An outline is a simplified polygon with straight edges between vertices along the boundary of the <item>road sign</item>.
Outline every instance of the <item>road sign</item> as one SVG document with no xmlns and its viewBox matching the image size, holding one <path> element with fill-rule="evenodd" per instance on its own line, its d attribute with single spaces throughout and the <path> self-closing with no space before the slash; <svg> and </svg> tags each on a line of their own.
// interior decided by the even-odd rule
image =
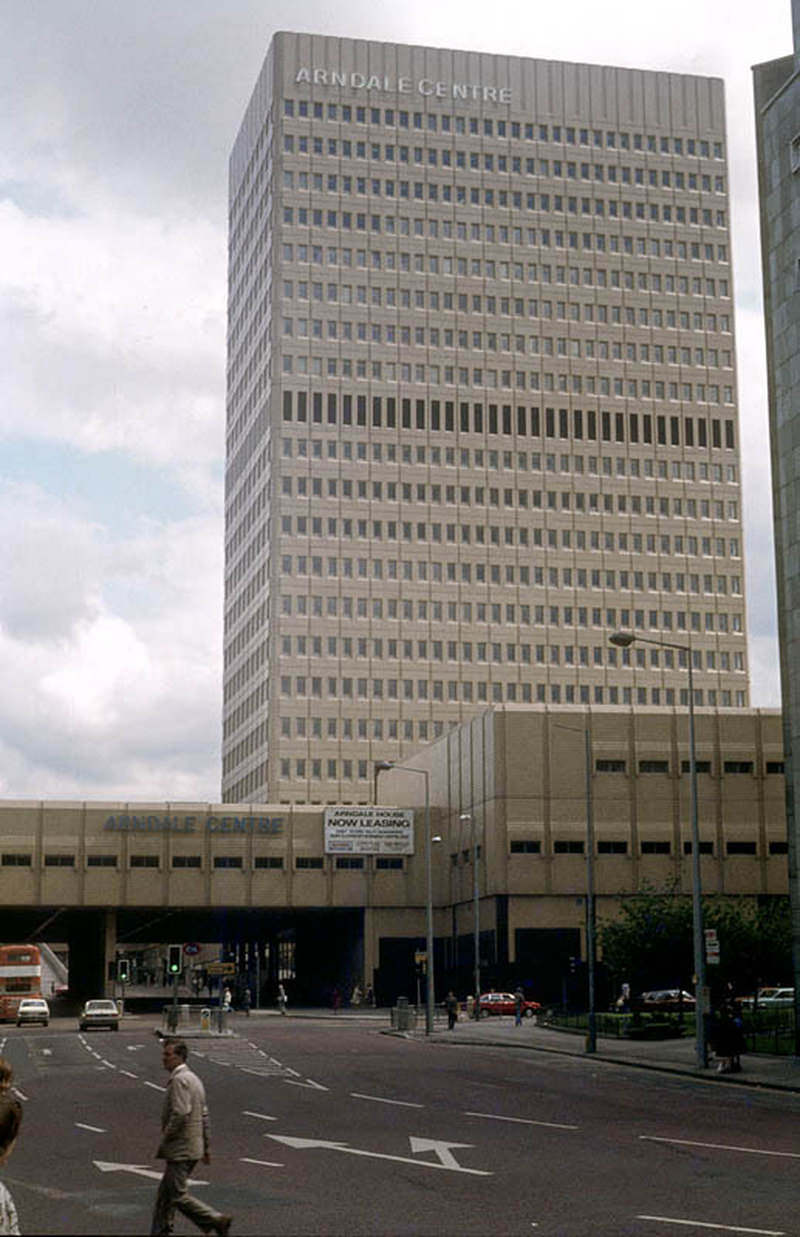
<svg viewBox="0 0 800 1237">
<path fill-rule="evenodd" d="M 217 961 L 208 963 L 205 968 L 206 972 L 209 976 L 227 976 L 236 974 L 236 964 L 233 962 L 223 962 Z"/>
<path fill-rule="evenodd" d="M 200 948 L 199 944 L 192 942 L 188 942 L 183 945 L 183 951 L 184 955 L 192 957 L 200 953 Z"/>
<path fill-rule="evenodd" d="M 427 952 L 422 950 L 416 950 L 414 956 L 414 961 L 416 966 L 423 966 L 427 961 Z"/>
</svg>

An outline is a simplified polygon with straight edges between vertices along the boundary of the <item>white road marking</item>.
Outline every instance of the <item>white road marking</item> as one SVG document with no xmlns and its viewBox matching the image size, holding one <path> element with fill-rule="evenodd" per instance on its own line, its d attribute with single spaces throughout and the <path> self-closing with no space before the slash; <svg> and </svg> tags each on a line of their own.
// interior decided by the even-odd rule
<svg viewBox="0 0 800 1237">
<path fill-rule="evenodd" d="M 134 1045 L 127 1045 L 127 1050 L 133 1052 L 138 1051 L 145 1047 L 145 1044 L 136 1044 Z M 195 1055 L 200 1055 L 199 1053 Z"/>
<path fill-rule="evenodd" d="M 246 1110 L 244 1110 L 243 1114 L 251 1117 L 267 1121 L 275 1121 L 279 1118 L 269 1115 Z"/>
<path fill-rule="evenodd" d="M 578 1130 L 580 1127 L 576 1125 L 554 1123 L 494 1114 L 469 1111 L 465 1111 L 464 1115 L 478 1118 L 530 1125 L 556 1129 L 569 1130 Z"/>
<path fill-rule="evenodd" d="M 139 1076 L 129 1071 L 122 1069 L 121 1068 L 119 1072 L 128 1077 L 134 1079 L 138 1079 Z"/>
<path fill-rule="evenodd" d="M 13 1093 L 22 1101 L 27 1101 L 29 1097 L 18 1088 L 14 1085 L 12 1088 Z"/>
<path fill-rule="evenodd" d="M 300 1077 L 299 1071 L 289 1068 L 291 1067 L 286 1067 L 287 1072 L 294 1077 Z"/>
<path fill-rule="evenodd" d="M 452 1165 L 448 1163 L 428 1161 L 409 1157 L 369 1151 L 350 1147 L 346 1143 L 268 1134 L 264 1136 L 297 1149 L 307 1149 L 318 1148 L 336 1151 L 362 1157 L 374 1158 L 445 1171 L 455 1171 L 472 1175 L 490 1176 L 494 1174 L 488 1171 L 461 1167 L 454 1160 Z M 434 1140 L 421 1140 L 428 1143 Z M 452 1145 L 465 1145 L 463 1144 L 448 1144 Z"/>
<path fill-rule="evenodd" d="M 732 1145 L 709 1143 L 697 1141 L 653 1136 L 640 1136 L 641 1140 L 667 1144 L 737 1152 L 756 1155 L 763 1155 L 784 1158 L 791 1158 L 800 1159 L 800 1152 L 780 1151 Z"/>
<path fill-rule="evenodd" d="M 113 1070 L 117 1070 L 117 1066 L 113 1063 L 102 1057 L 101 1059 L 104 1065 Z"/>
<path fill-rule="evenodd" d="M 46 1048 L 41 1048 L 41 1055 L 46 1056 L 52 1055 L 52 1049 Z"/>
<path fill-rule="evenodd" d="M 247 1163 L 260 1166 L 275 1167 L 284 1167 L 283 1163 L 266 1161 L 245 1157 L 241 1157 L 241 1162 Z"/>
<path fill-rule="evenodd" d="M 145 1080 L 144 1085 L 162 1092 L 166 1092 L 166 1087 L 163 1087 L 148 1080 Z"/>
<path fill-rule="evenodd" d="M 163 1175 L 162 1171 L 153 1170 L 141 1165 L 124 1163 L 93 1161 L 95 1167 L 104 1173 L 114 1171 L 131 1173 L 153 1179 L 160 1180 Z M 206 1186 L 209 1182 L 191 1177 L 191 1186 Z"/>
<path fill-rule="evenodd" d="M 284 1078 L 283 1081 L 289 1085 L 293 1085 L 305 1088 L 323 1091 L 328 1091 L 329 1088 L 310 1079 L 302 1080 L 298 1078 Z M 289 1071 L 293 1073 L 294 1071 Z"/>
<path fill-rule="evenodd" d="M 460 1170 L 460 1166 L 453 1155 L 451 1148 L 471 1148 L 474 1144 L 469 1144 L 409 1136 L 412 1154 L 419 1154 L 432 1150 L 438 1157 L 442 1165 L 451 1169 Z"/>
<path fill-rule="evenodd" d="M 100 1127 L 96 1127 L 92 1125 L 80 1122 L 75 1122 L 76 1129 L 77 1128 L 83 1129 L 91 1132 L 104 1133 L 108 1131 Z"/>
<path fill-rule="evenodd" d="M 352 1098 L 356 1098 L 364 1100 L 392 1105 L 421 1109 L 425 1105 L 418 1103 L 390 1099 L 378 1096 L 369 1095 L 360 1093 L 350 1093 Z"/>
<path fill-rule="evenodd" d="M 636 1219 L 654 1222 L 736 1233 L 761 1235 L 759 1237 L 785 1237 L 785 1232 L 781 1230 L 766 1230 L 747 1227 L 734 1226 L 688 1219 L 682 1219 L 658 1216 L 640 1215 Z"/>
</svg>

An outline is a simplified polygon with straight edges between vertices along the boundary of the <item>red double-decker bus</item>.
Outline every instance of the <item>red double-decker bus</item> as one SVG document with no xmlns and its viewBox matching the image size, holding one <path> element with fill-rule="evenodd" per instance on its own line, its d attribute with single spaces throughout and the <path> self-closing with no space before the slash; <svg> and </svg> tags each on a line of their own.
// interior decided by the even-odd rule
<svg viewBox="0 0 800 1237">
<path fill-rule="evenodd" d="M 0 949 L 0 1020 L 15 1020 L 19 1002 L 23 997 L 41 997 L 41 958 L 39 948 L 33 945 L 2 945 Z"/>
</svg>

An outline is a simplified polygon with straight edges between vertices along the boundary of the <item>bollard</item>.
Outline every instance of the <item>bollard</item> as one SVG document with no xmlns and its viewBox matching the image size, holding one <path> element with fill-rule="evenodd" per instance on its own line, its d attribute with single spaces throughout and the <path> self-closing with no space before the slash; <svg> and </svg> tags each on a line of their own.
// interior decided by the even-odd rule
<svg viewBox="0 0 800 1237">
<path fill-rule="evenodd" d="M 201 1031 L 206 1032 L 210 1030 L 210 1023 L 211 1013 L 209 1008 L 205 1007 L 201 1009 L 200 1026 Z"/>
</svg>

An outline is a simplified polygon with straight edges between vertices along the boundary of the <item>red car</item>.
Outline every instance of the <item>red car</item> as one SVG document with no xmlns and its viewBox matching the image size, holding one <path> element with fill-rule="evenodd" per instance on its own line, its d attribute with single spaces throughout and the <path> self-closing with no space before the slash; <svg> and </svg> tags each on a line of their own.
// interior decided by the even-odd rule
<svg viewBox="0 0 800 1237">
<path fill-rule="evenodd" d="M 514 993 L 502 992 L 481 993 L 480 1000 L 480 1017 L 485 1018 L 495 1015 L 515 1015 L 516 999 Z M 522 1007 L 523 1016 L 529 1018 L 542 1009 L 540 1003 L 524 999 Z"/>
</svg>

